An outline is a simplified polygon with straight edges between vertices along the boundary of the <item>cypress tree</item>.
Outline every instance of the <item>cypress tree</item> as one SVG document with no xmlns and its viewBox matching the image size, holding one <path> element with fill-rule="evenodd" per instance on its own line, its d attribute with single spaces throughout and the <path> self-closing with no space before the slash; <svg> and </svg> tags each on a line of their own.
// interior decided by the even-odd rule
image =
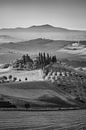
<svg viewBox="0 0 86 130">
<path fill-rule="evenodd" d="M 41 66 L 43 63 L 43 57 L 42 53 L 40 54 Z"/>
<path fill-rule="evenodd" d="M 45 66 L 46 64 L 46 56 L 44 51 L 43 56 L 43 62 Z"/>
<path fill-rule="evenodd" d="M 56 56 L 53 56 L 52 58 L 52 62 L 55 63 L 57 61 Z"/>
<path fill-rule="evenodd" d="M 49 57 L 50 59 L 48 52 L 47 54 L 47 64 L 49 64 Z"/>
<path fill-rule="evenodd" d="M 38 60 L 40 61 L 38 61 L 40 65 L 41 63 L 41 53 L 39 51 L 39 55 Z"/>
<path fill-rule="evenodd" d="M 27 63 L 25 61 L 25 55 L 22 56 L 23 64 Z"/>
</svg>

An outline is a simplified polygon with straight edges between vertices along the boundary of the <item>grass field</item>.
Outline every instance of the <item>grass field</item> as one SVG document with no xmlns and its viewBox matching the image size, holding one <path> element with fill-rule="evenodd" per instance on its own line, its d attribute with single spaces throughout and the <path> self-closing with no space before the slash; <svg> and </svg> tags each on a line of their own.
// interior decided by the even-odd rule
<svg viewBox="0 0 86 130">
<path fill-rule="evenodd" d="M 17 105 L 20 105 L 21 106 L 25 104 L 25 103 L 29 103 L 31 107 L 36 107 L 38 103 L 39 108 L 40 107 L 46 107 L 44 108 L 49 107 L 56 106 L 57 108 L 61 107 L 65 108 L 72 107 L 82 106 L 81 107 L 85 104 L 76 101 L 74 96 L 71 95 L 66 93 L 65 92 L 60 90 L 59 88 L 54 86 L 52 83 L 43 81 L 35 81 L 33 82 L 24 82 L 18 83 L 20 82 L 12 83 L 8 83 L 0 84 L 0 94 L 3 98 L 3 100 L 8 101 Z"/>
<path fill-rule="evenodd" d="M 40 112 L 42 111 L 36 112 L 38 111 L 30 112 L 14 111 L 0 111 L 0 130 L 65 130 L 63 129 L 68 130 L 86 130 L 86 110 L 75 110 L 73 111 L 44 111 Z"/>
</svg>

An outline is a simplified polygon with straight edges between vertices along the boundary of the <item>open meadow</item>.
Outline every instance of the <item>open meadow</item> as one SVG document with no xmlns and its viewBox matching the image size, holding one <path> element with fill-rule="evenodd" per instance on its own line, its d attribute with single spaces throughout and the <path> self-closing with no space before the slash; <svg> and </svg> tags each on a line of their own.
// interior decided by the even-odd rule
<svg viewBox="0 0 86 130">
<path fill-rule="evenodd" d="M 70 111 L 0 111 L 0 130 L 86 130 L 86 110 L 72 110 L 74 111 L 68 110 Z"/>
</svg>

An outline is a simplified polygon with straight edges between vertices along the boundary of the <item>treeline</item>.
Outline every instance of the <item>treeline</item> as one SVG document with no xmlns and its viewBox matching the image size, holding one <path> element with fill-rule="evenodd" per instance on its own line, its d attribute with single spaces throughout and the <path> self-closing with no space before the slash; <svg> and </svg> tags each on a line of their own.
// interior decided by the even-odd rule
<svg viewBox="0 0 86 130">
<path fill-rule="evenodd" d="M 46 55 L 45 52 L 43 53 L 39 53 L 38 58 L 38 64 L 42 66 L 45 66 L 51 63 L 51 62 L 54 63 L 58 60 L 57 59 L 56 56 L 51 56 L 47 53 Z"/>
<path fill-rule="evenodd" d="M 22 69 L 27 69 L 25 68 L 29 69 L 27 68 L 32 68 L 33 62 L 33 61 L 29 55 L 27 54 L 25 55 L 24 55 L 20 58 L 22 59 L 17 59 L 13 64 L 13 68 Z"/>
<path fill-rule="evenodd" d="M 28 55 L 23 55 L 22 58 L 22 63 L 25 64 L 29 62 L 33 62 L 33 61 L 29 55 L 27 54 Z"/>
<path fill-rule="evenodd" d="M 49 53 L 45 54 L 45 52 L 43 53 L 39 53 L 37 59 L 36 59 L 38 62 L 38 64 L 43 65 L 47 65 L 51 63 L 51 62 L 55 63 L 57 60 L 56 56 L 50 56 Z M 31 60 L 31 57 L 27 54 L 28 55 L 24 55 L 23 54 L 22 59 L 23 64 L 26 64 L 28 62 L 34 62 L 32 58 Z"/>
<path fill-rule="evenodd" d="M 8 101 L 5 101 L 1 100 L 0 103 L 0 108 L 16 108 L 16 105 L 13 104 Z"/>
<path fill-rule="evenodd" d="M 27 53 L 27 55 L 23 55 L 21 59 L 17 60 L 16 61 L 13 65 L 14 68 L 23 69 L 29 69 L 32 70 L 30 69 L 40 68 L 44 67 L 52 62 L 53 63 L 57 62 L 57 60 L 56 56 L 51 56 L 47 53 L 46 55 L 45 52 L 43 53 L 39 53 L 35 60 L 31 58 Z"/>
</svg>

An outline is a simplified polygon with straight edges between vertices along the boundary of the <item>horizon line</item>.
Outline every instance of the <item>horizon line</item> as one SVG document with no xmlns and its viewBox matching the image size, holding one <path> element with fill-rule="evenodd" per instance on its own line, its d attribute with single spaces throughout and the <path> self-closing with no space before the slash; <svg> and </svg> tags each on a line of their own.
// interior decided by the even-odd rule
<svg viewBox="0 0 86 130">
<path fill-rule="evenodd" d="M 75 29 L 64 27 L 60 27 L 49 24 L 38 24 L 40 25 L 35 25 L 27 26 L 26 27 L 22 26 L 10 27 L 4 27 L 0 28 L 0 30 L 9 29 L 16 29 L 20 28 L 25 29 L 32 27 L 38 27 L 41 26 L 40 27 L 45 25 L 50 26 L 56 28 L 60 28 L 68 30 L 77 31 L 86 31 L 86 28 L 85 30 L 83 29 Z"/>
</svg>

